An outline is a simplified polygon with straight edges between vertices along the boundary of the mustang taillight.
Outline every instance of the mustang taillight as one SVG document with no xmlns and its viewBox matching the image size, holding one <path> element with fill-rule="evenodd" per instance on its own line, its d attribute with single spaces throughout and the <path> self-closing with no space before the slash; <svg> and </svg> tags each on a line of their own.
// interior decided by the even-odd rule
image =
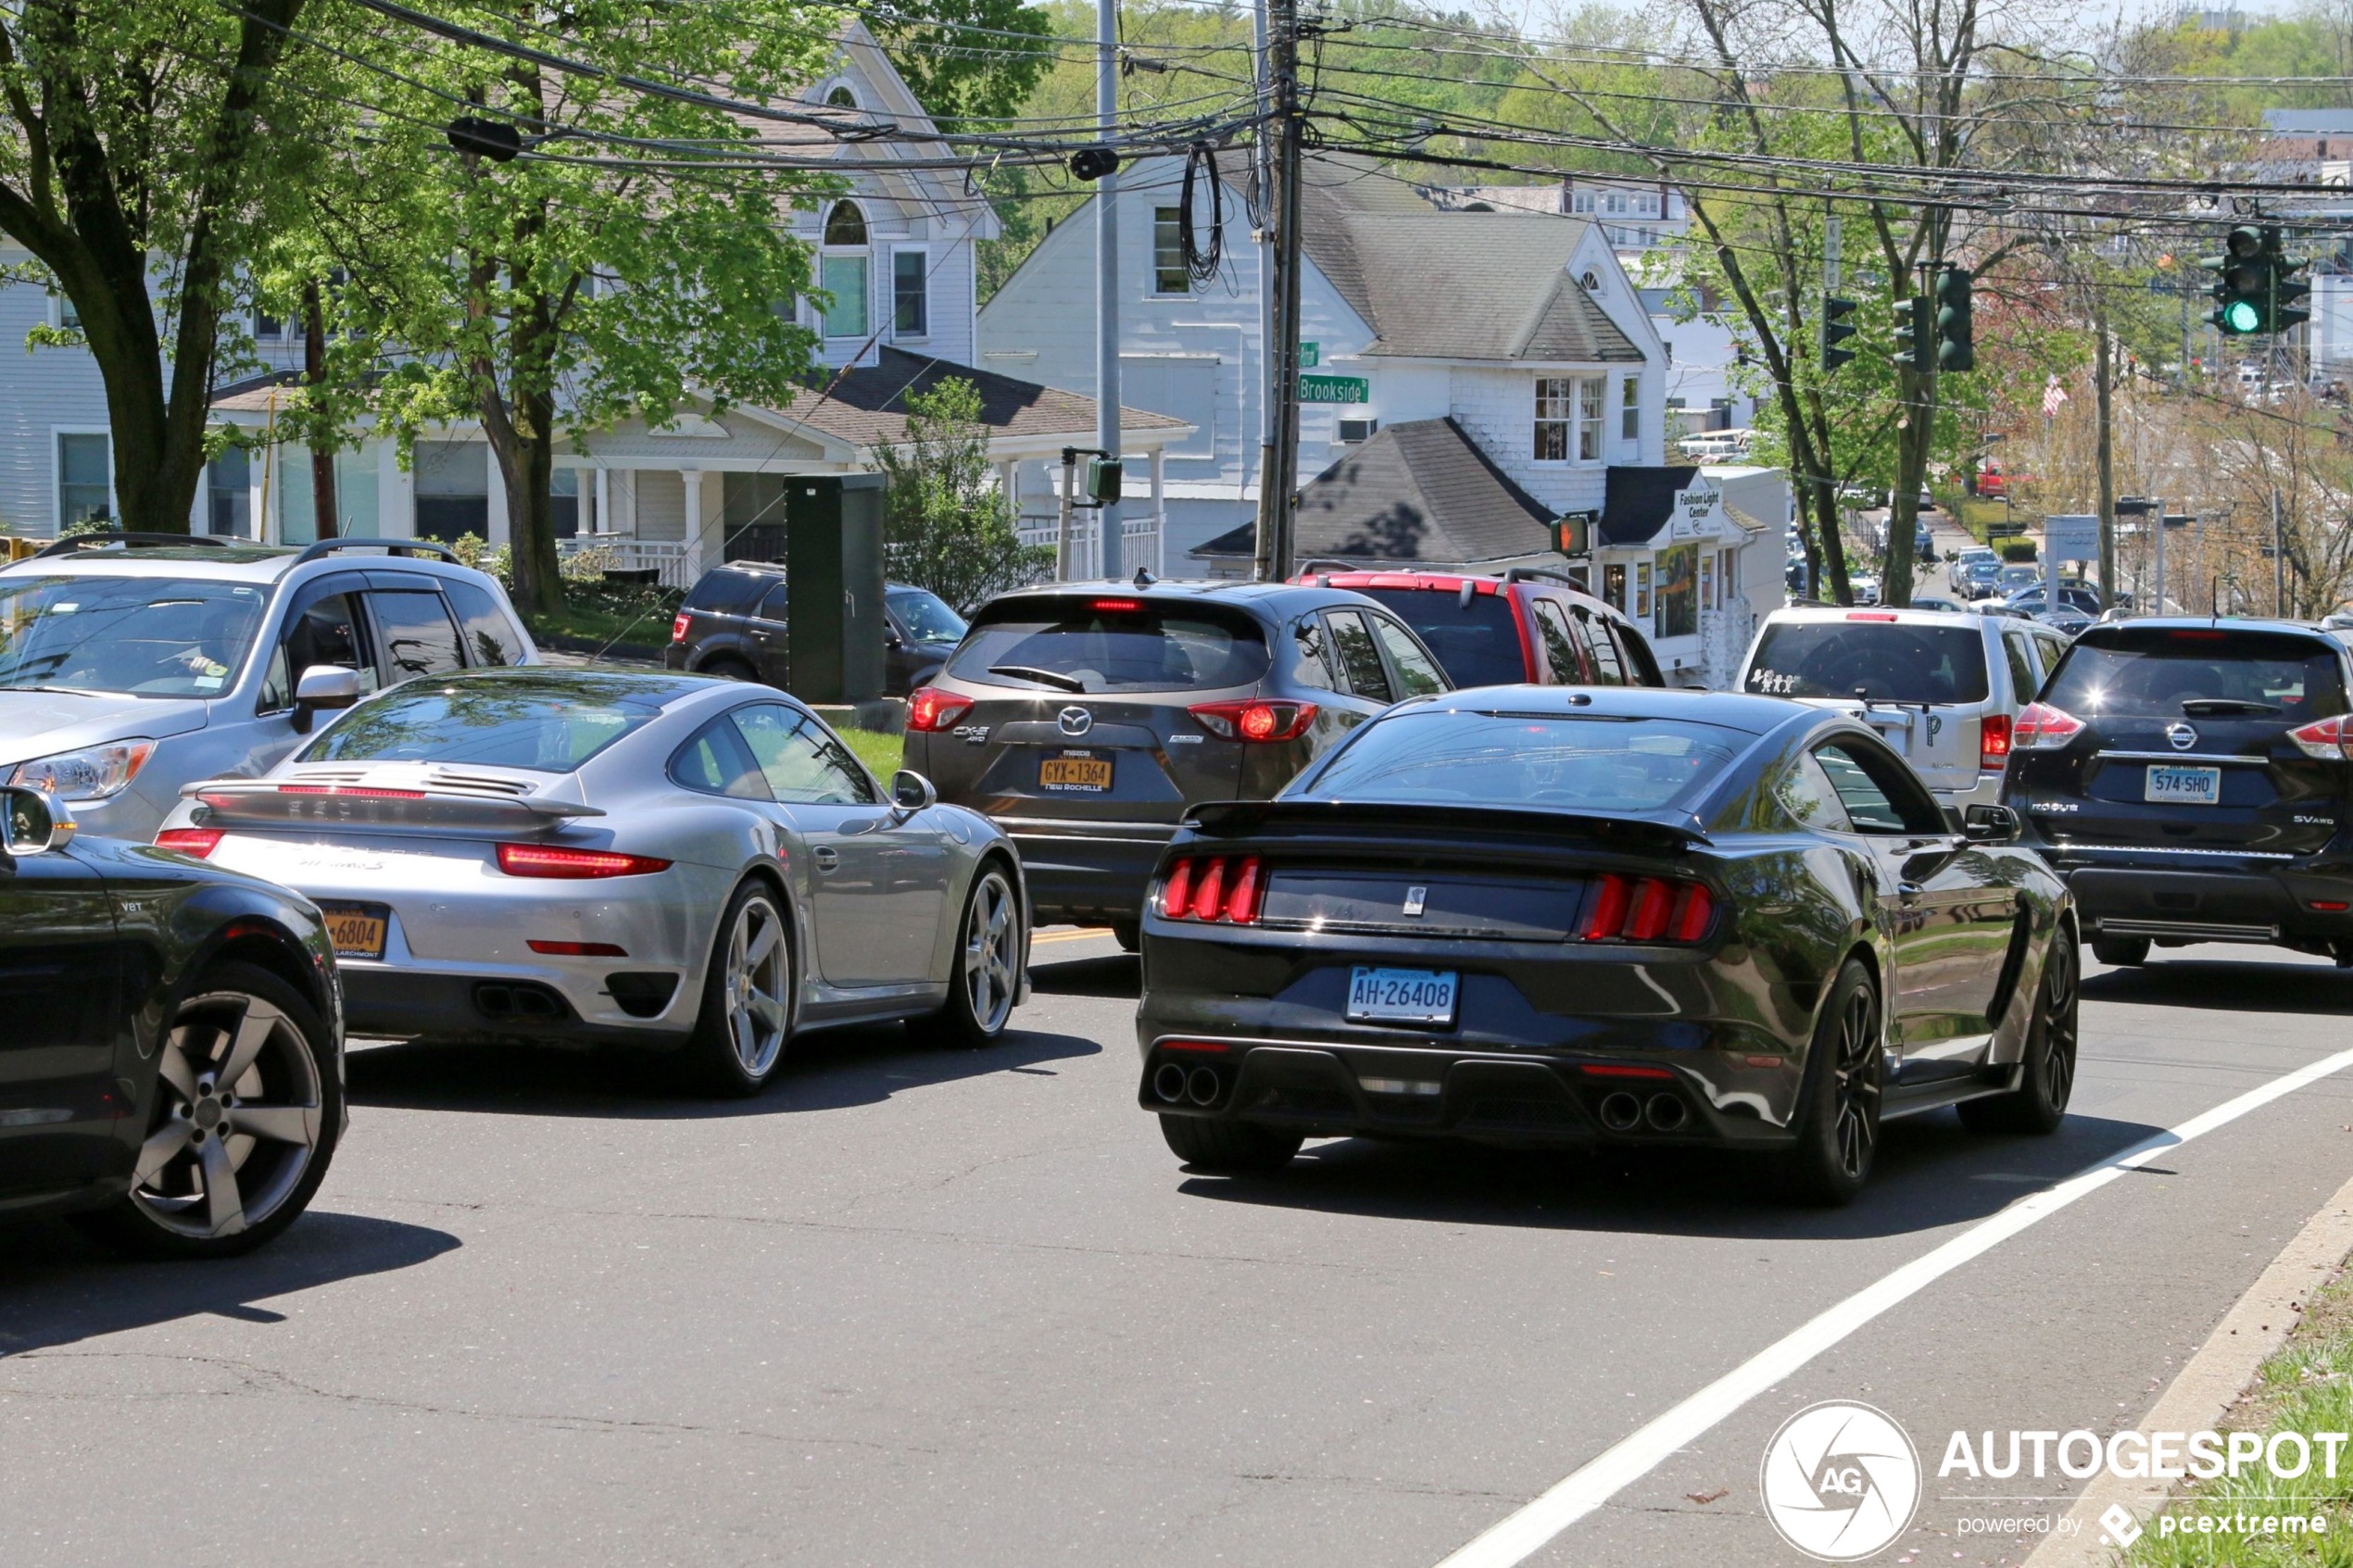
<svg viewBox="0 0 2353 1568">
<path fill-rule="evenodd" d="M 2288 737 L 2307 755 L 2321 760 L 2353 760 L 2353 715 L 2341 715 L 2322 720 L 2288 732 Z"/>
<path fill-rule="evenodd" d="M 1990 713 L 1982 717 L 1981 732 L 1981 770 L 1990 771 L 2001 771 L 2012 747 L 2012 721 L 2008 715 Z"/>
<path fill-rule="evenodd" d="M 1320 711 L 1315 703 L 1247 699 L 1193 705 L 1187 711 L 1205 728 L 1222 738 L 1254 743 L 1267 743 L 1292 740 L 1306 732 Z"/>
<path fill-rule="evenodd" d="M 1712 891 L 1703 884 L 1675 879 L 1606 873 L 1595 880 L 1588 894 L 1584 916 L 1578 929 L 1579 940 L 1686 944 L 1697 943 L 1708 933 L 1716 907 Z"/>
<path fill-rule="evenodd" d="M 198 828 L 170 828 L 159 831 L 153 841 L 157 847 L 168 848 L 201 859 L 208 857 L 223 835 L 223 830 Z"/>
<path fill-rule="evenodd" d="M 671 641 L 674 644 L 680 644 L 686 641 L 690 633 L 692 619 L 691 613 L 682 610 L 675 615 L 673 621 Z"/>
<path fill-rule="evenodd" d="M 582 880 L 654 873 L 670 868 L 670 860 L 615 852 L 588 850 L 551 846 L 503 843 L 496 846 L 497 861 L 502 872 L 516 877 Z"/>
<path fill-rule="evenodd" d="M 1257 857 L 1215 857 L 1180 859 L 1173 863 L 1160 889 L 1158 910 L 1164 919 L 1250 925 L 1258 922 L 1263 891 L 1262 864 Z"/>
<path fill-rule="evenodd" d="M 2084 730 L 2084 721 L 2057 708 L 2036 701 L 2021 709 L 2011 727 L 2011 745 L 2014 751 L 2054 750 L 2064 747 Z"/>
<path fill-rule="evenodd" d="M 974 699 L 943 692 L 933 686 L 925 686 L 917 689 L 910 699 L 906 725 L 907 730 L 922 733 L 935 733 L 949 730 L 974 707 Z"/>
</svg>

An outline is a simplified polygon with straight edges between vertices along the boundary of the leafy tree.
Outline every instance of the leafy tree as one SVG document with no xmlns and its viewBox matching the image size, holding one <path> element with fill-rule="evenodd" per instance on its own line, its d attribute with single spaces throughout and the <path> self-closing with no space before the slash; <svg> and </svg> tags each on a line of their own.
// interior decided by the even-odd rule
<svg viewBox="0 0 2353 1568">
<path fill-rule="evenodd" d="M 885 506 L 887 566 L 892 579 L 928 589 L 960 609 L 970 611 L 991 596 L 1037 579 L 1052 562 L 1051 549 L 1020 546 L 1008 505 L 988 461 L 978 392 L 970 381 L 950 378 L 907 398 L 907 433 L 903 445 L 875 447 L 874 459 L 888 480 Z"/>
<path fill-rule="evenodd" d="M 867 21 L 915 97 L 935 119 L 944 121 L 1002 119 L 1016 115 L 1051 65 L 1051 19 L 1045 8 L 1012 0 L 925 0 L 904 8 L 870 14 Z"/>
</svg>

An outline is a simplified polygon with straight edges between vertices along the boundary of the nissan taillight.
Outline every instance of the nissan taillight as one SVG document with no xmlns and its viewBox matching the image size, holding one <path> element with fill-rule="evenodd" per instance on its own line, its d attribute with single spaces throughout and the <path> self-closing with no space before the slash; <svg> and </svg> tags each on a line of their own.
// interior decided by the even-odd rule
<svg viewBox="0 0 2353 1568">
<path fill-rule="evenodd" d="M 1187 711 L 1206 729 L 1221 738 L 1253 743 L 1267 743 L 1292 740 L 1304 734 L 1320 711 L 1316 704 L 1304 702 L 1247 699 L 1193 705 Z"/>
<path fill-rule="evenodd" d="M 1998 771 L 2003 769 L 2012 747 L 2012 721 L 2008 715 L 1989 713 L 1982 719 L 1981 738 L 1981 771 Z"/>
<path fill-rule="evenodd" d="M 1258 857 L 1182 858 L 1172 864 L 1159 892 L 1157 909 L 1167 920 L 1252 925 L 1258 922 L 1263 892 L 1263 873 Z"/>
<path fill-rule="evenodd" d="M 2009 734 L 2013 751 L 2055 750 L 2064 748 L 2084 730 L 2084 721 L 2050 705 L 2036 702 L 2028 704 L 2017 716 Z"/>
<path fill-rule="evenodd" d="M 1595 879 L 1588 893 L 1577 936 L 1586 942 L 1623 941 L 1651 944 L 1694 944 L 1705 938 L 1714 920 L 1715 896 L 1705 884 L 1673 878 L 1642 877 L 1607 873 Z"/>
<path fill-rule="evenodd" d="M 958 722 L 974 707 L 974 699 L 942 691 L 934 686 L 926 685 L 916 690 L 910 699 L 906 725 L 907 730 L 921 733 L 945 732 Z"/>
<path fill-rule="evenodd" d="M 2353 715 L 2338 715 L 2288 731 L 2288 737 L 2307 755 L 2321 760 L 2353 760 Z"/>
</svg>

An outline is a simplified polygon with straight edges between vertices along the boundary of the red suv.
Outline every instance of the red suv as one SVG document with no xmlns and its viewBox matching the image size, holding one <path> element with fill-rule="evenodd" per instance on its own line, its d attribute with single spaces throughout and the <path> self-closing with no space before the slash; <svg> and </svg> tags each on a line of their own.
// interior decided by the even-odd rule
<svg viewBox="0 0 2353 1568">
<path fill-rule="evenodd" d="M 1632 621 L 1614 607 L 1578 589 L 1565 576 L 1515 568 L 1501 577 L 1450 572 L 1341 571 L 1302 572 L 1296 580 L 1361 593 L 1385 605 L 1413 628 L 1457 687 L 1516 684 L 1662 686 L 1665 683 L 1646 641 Z"/>
</svg>

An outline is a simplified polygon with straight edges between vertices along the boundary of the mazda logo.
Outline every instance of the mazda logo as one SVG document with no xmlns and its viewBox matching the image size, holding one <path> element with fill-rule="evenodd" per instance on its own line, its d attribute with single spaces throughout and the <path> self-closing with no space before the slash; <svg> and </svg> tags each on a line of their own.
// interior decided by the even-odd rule
<svg viewBox="0 0 2353 1568">
<path fill-rule="evenodd" d="M 1083 707 L 1072 706 L 1061 710 L 1057 718 L 1058 726 L 1063 734 L 1074 737 L 1083 735 L 1091 729 L 1093 719 L 1091 712 Z"/>
<path fill-rule="evenodd" d="M 2187 750 L 2195 746 L 2198 739 L 2197 732 L 2187 722 L 2176 722 L 2167 727 L 2165 734 L 2171 744 L 2176 750 Z"/>
</svg>

